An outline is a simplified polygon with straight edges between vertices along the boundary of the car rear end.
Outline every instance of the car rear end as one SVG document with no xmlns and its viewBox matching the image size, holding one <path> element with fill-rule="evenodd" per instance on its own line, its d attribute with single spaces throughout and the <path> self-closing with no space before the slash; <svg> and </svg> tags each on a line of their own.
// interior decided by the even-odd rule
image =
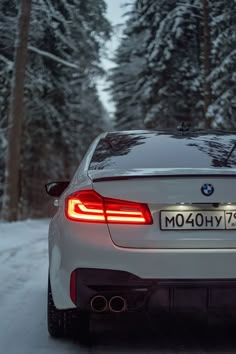
<svg viewBox="0 0 236 354">
<path fill-rule="evenodd" d="M 104 135 L 87 156 L 83 166 L 84 171 L 78 170 L 65 194 L 61 199 L 59 211 L 56 217 L 57 233 L 50 247 L 53 260 L 51 270 L 55 301 L 58 308 L 77 308 L 89 312 L 113 312 L 136 311 L 151 307 L 161 311 L 194 310 L 236 310 L 236 182 L 236 155 L 233 149 L 236 139 L 234 134 L 179 134 L 175 135 L 152 132 L 121 132 Z"/>
</svg>

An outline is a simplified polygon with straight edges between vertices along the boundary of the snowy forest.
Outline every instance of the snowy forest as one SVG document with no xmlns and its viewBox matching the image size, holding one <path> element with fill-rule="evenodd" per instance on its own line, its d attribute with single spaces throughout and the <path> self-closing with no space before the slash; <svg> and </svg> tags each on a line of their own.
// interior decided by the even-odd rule
<svg viewBox="0 0 236 354">
<path fill-rule="evenodd" d="M 114 117 L 109 117 L 99 96 L 97 88 L 97 79 L 105 74 L 101 59 L 105 54 L 105 46 L 112 36 L 113 30 L 106 14 L 107 6 L 105 0 L 40 0 L 36 1 L 24 0 L 0 0 L 0 205 L 2 219 L 11 220 L 32 217 L 44 217 L 48 215 L 51 202 L 44 194 L 44 184 L 53 180 L 68 180 L 94 137 L 105 130 L 154 129 L 175 128 L 179 122 L 185 121 L 195 128 L 215 128 L 231 130 L 236 129 L 236 0 L 135 0 L 127 8 L 123 34 L 114 57 L 114 66 L 108 74 L 109 87 L 115 107 Z M 22 122 L 19 136 L 10 137 L 14 99 L 14 86 L 17 81 L 16 54 L 20 39 L 20 20 L 24 1 L 30 5 L 29 26 L 24 81 L 21 80 L 24 109 L 18 116 Z M 17 208 L 13 216 L 9 211 L 11 161 L 9 150 L 20 139 L 18 166 L 14 174 L 16 189 Z"/>
<path fill-rule="evenodd" d="M 236 125 L 236 0 L 136 0 L 133 8 L 129 15 L 123 37 L 115 58 L 116 66 L 111 75 L 111 88 L 116 107 L 115 120 L 115 129 L 148 128 L 156 129 L 165 128 L 175 128 L 179 121 L 185 121 L 195 128 L 215 128 L 234 129 Z"/>
<path fill-rule="evenodd" d="M 31 7 L 27 62 L 25 74 L 24 95 L 24 115 L 22 125 L 19 176 L 19 218 L 47 215 L 48 210 L 44 208 L 48 200 L 44 192 L 44 184 L 51 180 L 69 179 L 80 161 L 88 145 L 94 137 L 106 129 L 107 114 L 99 98 L 96 86 L 96 78 L 103 74 L 101 59 L 106 41 L 111 37 L 111 26 L 106 17 L 106 3 L 102 0 L 39 0 L 32 2 Z M 20 12 L 20 1 L 14 0 L 0 0 L 0 152 L 0 179 L 2 208 L 5 204 L 4 197 L 4 171 L 7 166 L 8 129 L 11 101 L 12 79 L 14 75 L 14 48 L 19 37 L 18 28 Z M 29 0 L 24 1 L 29 4 Z"/>
</svg>

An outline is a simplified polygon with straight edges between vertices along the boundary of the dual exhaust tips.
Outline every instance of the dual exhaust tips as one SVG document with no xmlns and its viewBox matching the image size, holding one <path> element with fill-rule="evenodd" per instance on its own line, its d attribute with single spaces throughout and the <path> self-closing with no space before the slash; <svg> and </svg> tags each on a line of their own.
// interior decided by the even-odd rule
<svg viewBox="0 0 236 354">
<path fill-rule="evenodd" d="M 111 312 L 119 313 L 127 310 L 127 304 L 125 299 L 121 296 L 114 296 L 108 301 L 104 296 L 100 295 L 96 295 L 91 299 L 90 304 L 91 308 L 93 312 L 100 313 L 104 312 L 108 310 Z"/>
</svg>

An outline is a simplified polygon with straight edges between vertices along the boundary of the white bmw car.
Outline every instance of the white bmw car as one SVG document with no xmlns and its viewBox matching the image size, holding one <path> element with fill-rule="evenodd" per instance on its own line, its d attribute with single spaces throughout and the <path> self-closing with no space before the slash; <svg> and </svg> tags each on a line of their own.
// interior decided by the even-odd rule
<svg viewBox="0 0 236 354">
<path fill-rule="evenodd" d="M 58 209 L 50 224 L 49 237 L 48 329 L 52 336 L 64 336 L 75 331 L 82 339 L 89 331 L 89 320 L 92 313 L 100 314 L 142 311 L 151 307 L 160 312 L 225 310 L 236 309 L 236 133 L 195 131 L 191 132 L 122 131 L 102 134 L 91 145 L 87 153 L 70 182 L 53 182 L 46 185 L 47 193 L 58 199 Z"/>
</svg>

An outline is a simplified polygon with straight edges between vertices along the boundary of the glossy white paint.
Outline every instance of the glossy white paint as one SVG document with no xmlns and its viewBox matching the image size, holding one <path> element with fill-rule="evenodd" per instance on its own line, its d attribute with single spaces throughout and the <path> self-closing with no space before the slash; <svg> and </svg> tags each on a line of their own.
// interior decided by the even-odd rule
<svg viewBox="0 0 236 354">
<path fill-rule="evenodd" d="M 153 169 L 120 171 L 116 170 L 105 170 L 88 171 L 90 161 L 99 139 L 98 137 L 92 145 L 74 176 L 69 187 L 60 198 L 58 210 L 50 225 L 49 240 L 50 275 L 53 295 L 56 306 L 61 309 L 74 308 L 69 292 L 70 275 L 73 270 L 81 267 L 111 269 L 127 271 L 144 278 L 179 279 L 236 279 L 236 230 L 205 231 L 201 230 L 165 231 L 160 231 L 160 210 L 167 210 L 179 211 L 184 210 L 236 210 L 235 169 L 216 169 L 212 170 L 200 169 L 176 169 L 161 170 Z M 153 218 L 153 225 L 139 225 L 97 224 L 82 223 L 66 220 L 64 211 L 65 197 L 75 191 L 85 189 L 93 189 L 103 196 L 138 202 L 147 203 Z M 211 197 L 205 197 L 201 192 L 201 186 L 205 183 L 214 184 L 215 192 Z M 93 182 L 94 178 L 129 177 L 130 179 Z M 144 174 L 150 178 L 141 178 Z M 222 204 L 217 207 L 214 203 Z M 212 176 L 203 177 L 207 174 Z"/>
</svg>

